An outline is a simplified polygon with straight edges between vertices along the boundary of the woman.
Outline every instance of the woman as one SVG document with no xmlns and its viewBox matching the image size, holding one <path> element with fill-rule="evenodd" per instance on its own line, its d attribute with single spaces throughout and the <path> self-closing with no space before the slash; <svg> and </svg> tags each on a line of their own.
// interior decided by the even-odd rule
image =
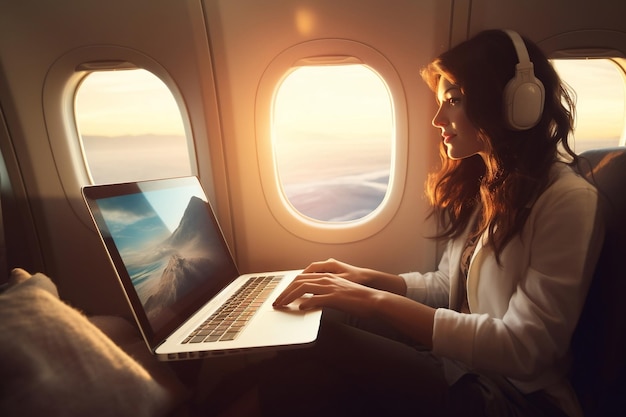
<svg viewBox="0 0 626 417">
<path fill-rule="evenodd" d="M 329 260 L 312 264 L 274 301 L 278 309 L 307 293 L 312 294 L 299 308 L 322 308 L 341 311 L 359 319 L 384 323 L 397 334 L 366 331 L 326 319 L 314 348 L 289 351 L 259 366 L 258 375 L 267 367 L 273 376 L 258 376 L 257 385 L 237 405 L 268 415 L 460 415 L 527 416 L 580 415 L 580 408 L 567 380 L 569 343 L 585 299 L 596 257 L 592 252 L 600 238 L 596 224 L 597 191 L 570 168 L 578 161 L 567 142 L 573 123 L 573 102 L 546 57 L 532 42 L 524 40 L 539 83 L 530 87 L 530 97 L 512 98 L 522 107 L 533 99 L 538 119 L 523 127 L 507 116 L 506 86 L 513 77 L 519 58 L 511 40 L 517 35 L 490 29 L 444 53 L 424 69 L 421 75 L 435 93 L 439 108 L 432 122 L 441 132 L 441 169 L 429 177 L 426 190 L 441 232 L 436 237 L 448 241 L 437 271 L 394 275 Z"/>
</svg>

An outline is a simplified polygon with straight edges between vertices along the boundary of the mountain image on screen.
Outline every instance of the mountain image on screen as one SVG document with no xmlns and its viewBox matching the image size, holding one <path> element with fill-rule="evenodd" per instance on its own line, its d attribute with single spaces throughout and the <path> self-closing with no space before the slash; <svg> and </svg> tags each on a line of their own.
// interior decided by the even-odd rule
<svg viewBox="0 0 626 417">
<path fill-rule="evenodd" d="M 145 300 L 144 305 L 148 317 L 152 319 L 160 313 L 162 309 L 166 308 L 187 295 L 204 282 L 215 271 L 216 265 L 215 257 L 220 256 L 218 243 L 212 240 L 210 219 L 207 214 L 206 203 L 197 197 L 192 197 L 178 226 L 171 235 L 154 248 L 163 263 L 167 261 L 166 265 L 155 284 L 151 295 Z"/>
</svg>

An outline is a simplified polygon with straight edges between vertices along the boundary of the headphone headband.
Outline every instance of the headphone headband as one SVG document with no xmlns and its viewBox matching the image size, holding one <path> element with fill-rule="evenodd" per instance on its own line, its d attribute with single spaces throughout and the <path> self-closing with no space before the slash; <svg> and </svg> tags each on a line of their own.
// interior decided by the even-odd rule
<svg viewBox="0 0 626 417">
<path fill-rule="evenodd" d="M 503 30 L 510 38 L 512 42 L 516 52 L 518 59 L 518 63 L 525 65 L 532 64 L 529 57 L 524 41 L 518 33 L 512 30 Z"/>
</svg>

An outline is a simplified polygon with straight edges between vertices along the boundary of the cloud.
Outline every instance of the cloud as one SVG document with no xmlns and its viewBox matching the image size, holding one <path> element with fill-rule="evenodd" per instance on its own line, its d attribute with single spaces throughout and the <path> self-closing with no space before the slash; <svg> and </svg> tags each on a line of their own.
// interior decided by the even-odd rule
<svg viewBox="0 0 626 417">
<path fill-rule="evenodd" d="M 146 218 L 147 216 L 144 214 L 135 212 L 130 210 L 116 209 L 109 210 L 103 209 L 106 213 L 105 218 L 117 224 L 126 226 L 133 224 Z"/>
</svg>

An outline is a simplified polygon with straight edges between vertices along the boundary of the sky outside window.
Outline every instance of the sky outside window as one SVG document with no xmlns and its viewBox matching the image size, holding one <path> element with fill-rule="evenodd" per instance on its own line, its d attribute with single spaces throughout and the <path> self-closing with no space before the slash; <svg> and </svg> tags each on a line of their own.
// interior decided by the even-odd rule
<svg viewBox="0 0 626 417">
<path fill-rule="evenodd" d="M 78 88 L 75 100 L 75 114 L 78 128 L 83 144 L 87 166 L 95 183 L 121 182 L 190 175 L 192 171 L 188 145 L 180 110 L 172 94 L 165 84 L 151 72 L 142 69 L 130 70 L 93 72 L 86 77 Z"/>
<path fill-rule="evenodd" d="M 287 198 L 294 208 L 302 214 L 315 220 L 330 221 L 350 221 L 364 217 L 378 207 L 386 194 L 390 176 L 393 144 L 395 137 L 393 107 L 389 90 L 378 74 L 364 64 L 311 66 L 297 68 L 288 74 L 277 89 L 272 116 L 272 138 L 279 179 Z"/>
<path fill-rule="evenodd" d="M 619 145 L 624 128 L 626 98 L 625 79 L 621 69 L 612 61 L 608 59 L 564 59 L 560 60 L 551 60 L 560 76 L 576 93 L 576 123 L 574 135 L 575 152 L 580 153 L 588 149 L 615 146 Z"/>
</svg>

